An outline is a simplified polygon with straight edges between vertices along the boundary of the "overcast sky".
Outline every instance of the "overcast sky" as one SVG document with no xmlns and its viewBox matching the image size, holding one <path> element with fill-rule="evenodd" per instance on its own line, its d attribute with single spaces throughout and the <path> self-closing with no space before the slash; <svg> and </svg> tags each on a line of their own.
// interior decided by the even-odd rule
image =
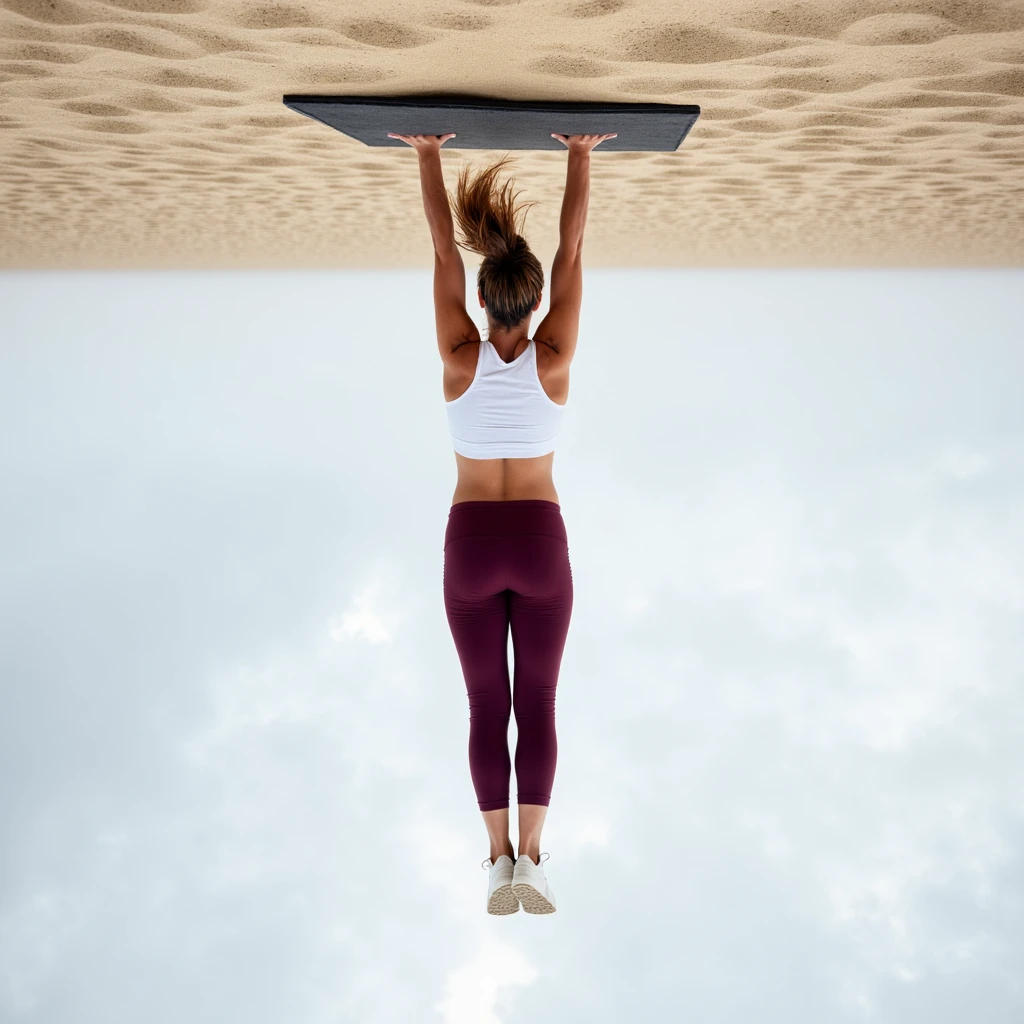
<svg viewBox="0 0 1024 1024">
<path fill-rule="evenodd" d="M 575 573 L 574 611 L 557 690 L 558 766 L 542 845 L 557 914 L 486 915 L 488 843 L 468 772 L 468 698 L 442 604 L 443 535 L 457 475 L 443 405 L 429 271 L 348 273 L 0 274 L 0 687 L 0 1018 L 66 1024 L 334 1024 L 593 1022 L 1015 1024 L 1024 1018 L 1024 404 L 1023 272 L 587 271 L 579 343 L 554 468 Z"/>
</svg>

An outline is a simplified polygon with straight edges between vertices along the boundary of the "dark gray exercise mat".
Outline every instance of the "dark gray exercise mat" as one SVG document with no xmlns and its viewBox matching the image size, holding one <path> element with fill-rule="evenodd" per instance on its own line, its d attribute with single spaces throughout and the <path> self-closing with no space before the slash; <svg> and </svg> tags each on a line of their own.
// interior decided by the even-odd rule
<svg viewBox="0 0 1024 1024">
<path fill-rule="evenodd" d="M 512 101 L 465 95 L 442 95 L 394 97 L 284 95 L 284 105 L 370 146 L 407 146 L 402 140 L 388 138 L 387 133 L 444 135 L 455 131 L 456 137 L 445 143 L 445 149 L 536 150 L 565 150 L 564 144 L 550 136 L 552 132 L 564 135 L 617 133 L 617 137 L 599 143 L 600 151 L 676 151 L 701 112 L 699 106 L 656 103 L 616 103 Z"/>
</svg>

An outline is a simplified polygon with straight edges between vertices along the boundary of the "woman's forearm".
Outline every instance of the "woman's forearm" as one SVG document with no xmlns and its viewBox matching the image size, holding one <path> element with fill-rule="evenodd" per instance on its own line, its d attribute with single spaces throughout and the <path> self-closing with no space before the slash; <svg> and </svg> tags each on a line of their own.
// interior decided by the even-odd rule
<svg viewBox="0 0 1024 1024">
<path fill-rule="evenodd" d="M 570 150 L 568 158 L 566 183 L 559 223 L 560 246 L 564 248 L 579 248 L 582 244 L 589 200 L 590 180 L 590 152 Z"/>
<path fill-rule="evenodd" d="M 444 183 L 439 150 L 434 152 L 420 152 L 419 157 L 419 169 L 424 207 L 435 250 L 439 252 L 449 249 L 455 244 L 453 220 Z"/>
</svg>

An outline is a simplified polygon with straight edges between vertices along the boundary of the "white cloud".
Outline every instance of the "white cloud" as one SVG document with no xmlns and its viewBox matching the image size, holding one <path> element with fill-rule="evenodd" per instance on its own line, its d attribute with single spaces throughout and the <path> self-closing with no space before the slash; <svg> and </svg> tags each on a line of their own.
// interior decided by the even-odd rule
<svg viewBox="0 0 1024 1024">
<path fill-rule="evenodd" d="M 508 1017 L 503 1013 L 499 1013 L 499 997 L 507 990 L 534 984 L 540 973 L 529 961 L 525 953 L 514 944 L 487 937 L 483 939 L 469 962 L 448 972 L 444 979 L 442 998 L 433 1005 L 444 1024 L 497 1024 Z"/>
<path fill-rule="evenodd" d="M 575 611 L 557 688 L 558 771 L 542 844 L 560 911 L 550 917 L 485 915 L 487 841 L 468 774 L 468 698 L 442 605 L 443 534 L 453 478 L 433 340 L 382 365 L 358 310 L 387 308 L 393 277 L 329 275 L 351 318 L 341 335 L 318 276 L 150 277 L 29 276 L 0 283 L 21 343 L 0 353 L 0 431 L 18 441 L 0 453 L 3 622 L 0 800 L 8 849 L 0 882 L 0 1014 L 42 1021 L 226 1020 L 510 1022 L 522 1018 L 652 1019 L 675 1013 L 712 1023 L 803 1020 L 956 1023 L 968 1013 L 1007 1022 L 1024 1010 L 1014 971 L 1024 952 L 1014 910 L 1023 894 L 1015 859 L 1024 839 L 1020 617 L 1024 607 L 1021 368 L 1010 299 L 1021 275 L 900 276 L 894 292 L 925 337 L 888 332 L 890 276 L 682 275 L 617 276 L 585 319 L 556 475 L 575 569 Z M 429 276 L 408 275 L 409 315 L 431 325 Z M 659 363 L 655 379 L 620 348 L 628 327 Z M 657 305 L 685 290 L 701 295 L 681 340 L 676 308 Z M 1007 309 L 1004 333 L 969 331 L 976 310 Z M 765 316 L 801 302 L 801 324 Z M 109 287 L 122 301 L 101 319 Z"/>
</svg>

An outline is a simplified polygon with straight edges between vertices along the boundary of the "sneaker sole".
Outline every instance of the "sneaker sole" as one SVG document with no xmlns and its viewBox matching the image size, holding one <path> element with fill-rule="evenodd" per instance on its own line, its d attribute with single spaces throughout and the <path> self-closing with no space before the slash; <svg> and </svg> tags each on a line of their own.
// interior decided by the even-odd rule
<svg viewBox="0 0 1024 1024">
<path fill-rule="evenodd" d="M 527 913 L 538 914 L 547 914 L 555 912 L 556 908 L 542 893 L 529 883 L 517 883 L 510 887 L 512 892 Z"/>
<path fill-rule="evenodd" d="M 497 888 L 490 896 L 487 906 L 487 913 L 495 915 L 505 915 L 517 912 L 519 908 L 519 902 L 513 892 L 511 884 L 506 884 Z"/>
</svg>

